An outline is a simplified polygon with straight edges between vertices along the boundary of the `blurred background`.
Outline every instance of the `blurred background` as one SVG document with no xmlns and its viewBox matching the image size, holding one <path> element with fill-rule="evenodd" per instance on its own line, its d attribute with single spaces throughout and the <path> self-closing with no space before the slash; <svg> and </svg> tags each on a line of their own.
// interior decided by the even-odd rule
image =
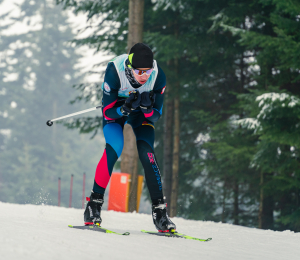
<svg viewBox="0 0 300 260">
<path fill-rule="evenodd" d="M 152 48 L 155 58 L 167 76 L 166 98 L 162 117 L 156 125 L 155 152 L 159 162 L 164 183 L 164 192 L 173 207 L 169 215 L 199 220 L 209 220 L 265 229 L 300 231 L 300 163 L 299 159 L 300 137 L 299 125 L 300 111 L 300 2 L 296 0 L 242 0 L 188 0 L 184 1 L 166 0 L 77 0 L 0 0 L 0 201 L 6 202 L 57 205 L 58 177 L 62 179 L 61 206 L 68 206 L 71 174 L 74 174 L 73 199 L 72 207 L 82 208 L 82 177 L 86 173 L 86 196 L 92 187 L 95 169 L 104 149 L 105 143 L 101 127 L 102 114 L 98 110 L 49 127 L 45 125 L 47 120 L 92 107 L 101 104 L 103 75 L 108 61 L 118 55 L 127 53 L 128 38 L 133 29 L 129 29 L 131 11 L 135 8 L 140 20 L 139 26 L 142 40 Z M 147 188 L 143 190 L 140 212 L 151 212 Z M 144 175 L 140 162 L 137 168 L 138 173 Z M 120 159 L 113 170 L 120 171 Z"/>
</svg>

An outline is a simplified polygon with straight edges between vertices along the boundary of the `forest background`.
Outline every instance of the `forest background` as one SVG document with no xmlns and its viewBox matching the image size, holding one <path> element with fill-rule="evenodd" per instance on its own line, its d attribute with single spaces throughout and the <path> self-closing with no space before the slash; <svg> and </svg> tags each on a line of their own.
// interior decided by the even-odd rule
<svg viewBox="0 0 300 260">
<path fill-rule="evenodd" d="M 173 146 L 174 142 L 169 137 L 175 135 L 173 126 L 179 123 L 179 164 L 176 215 L 189 219 L 210 220 L 266 229 L 300 231 L 300 166 L 299 162 L 300 72 L 300 1 L 294 0 L 215 1 L 207 0 L 188 0 L 184 1 L 162 0 L 144 0 L 143 41 L 153 49 L 156 59 L 167 75 L 166 97 L 163 117 L 156 125 L 155 151 L 162 169 L 163 180 L 172 175 Z M 101 115 L 93 114 L 68 122 L 69 131 L 60 124 L 50 131 L 43 125 L 45 120 L 57 116 L 58 111 L 70 112 L 101 102 L 101 80 L 95 84 L 86 84 L 82 76 L 74 67 L 79 54 L 74 51 L 83 44 L 114 56 L 125 53 L 128 33 L 128 0 L 95 1 L 56 0 L 57 7 L 53 1 L 24 1 L 22 5 L 22 20 L 40 13 L 41 28 L 16 36 L 0 35 L 1 56 L 0 75 L 1 79 L 0 94 L 0 146 L 0 201 L 26 203 L 42 191 L 48 195 L 48 204 L 56 205 L 58 175 L 82 174 L 85 170 L 93 173 L 102 151 L 95 143 L 101 134 Z M 93 32 L 88 36 L 70 43 L 75 38 L 67 24 L 63 14 L 62 7 L 77 14 L 82 13 L 87 15 Z M 14 74 L 16 78 L 7 80 L 7 75 Z M 0 30 L 6 30 L 10 25 L 4 25 Z M 68 105 L 69 100 L 74 100 L 73 105 Z M 143 174 L 141 164 L 138 171 Z"/>
</svg>

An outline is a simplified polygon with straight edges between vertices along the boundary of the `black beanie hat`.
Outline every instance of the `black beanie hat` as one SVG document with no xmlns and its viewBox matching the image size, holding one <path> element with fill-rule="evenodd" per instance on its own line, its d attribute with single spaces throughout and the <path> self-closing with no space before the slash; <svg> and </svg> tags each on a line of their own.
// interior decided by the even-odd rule
<svg viewBox="0 0 300 260">
<path fill-rule="evenodd" d="M 130 49 L 129 56 L 129 61 L 133 68 L 152 68 L 153 66 L 153 53 L 149 46 L 143 43 L 137 43 Z"/>
</svg>

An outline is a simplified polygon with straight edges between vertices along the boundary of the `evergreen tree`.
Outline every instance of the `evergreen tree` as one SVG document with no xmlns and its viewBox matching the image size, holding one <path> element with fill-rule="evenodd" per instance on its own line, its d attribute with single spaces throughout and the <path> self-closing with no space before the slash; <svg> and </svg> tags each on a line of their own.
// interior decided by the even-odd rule
<svg viewBox="0 0 300 260">
<path fill-rule="evenodd" d="M 88 148 L 84 138 L 77 138 L 78 133 L 67 131 L 61 126 L 54 124 L 52 128 L 47 127 L 45 122 L 49 119 L 75 111 L 68 104 L 73 95 L 71 85 L 79 80 L 74 67 L 80 55 L 75 54 L 74 46 L 68 43 L 74 36 L 68 23 L 66 14 L 50 1 L 25 1 L 17 7 L 21 9 L 21 16 L 13 19 L 22 22 L 26 21 L 35 28 L 19 35 L 2 35 L 1 42 L 7 55 L 3 61 L 7 73 L 17 75 L 15 80 L 8 82 L 2 82 L 2 86 L 6 89 L 6 94 L 0 97 L 7 112 L 7 117 L 2 119 L 1 128 L 9 130 L 11 134 L 2 148 L 0 160 L 3 187 L 0 192 L 0 197 L 2 201 L 22 203 L 36 203 L 41 202 L 40 197 L 47 199 L 47 203 L 57 205 L 57 180 L 58 176 L 62 177 L 62 191 L 68 191 L 62 198 L 62 205 L 68 205 L 69 179 L 71 174 L 75 175 L 74 190 L 81 191 L 74 196 L 75 206 L 81 206 L 82 174 L 90 168 L 89 182 L 92 182 L 95 166 L 84 158 L 91 157 L 90 162 L 97 160 L 96 146 Z"/>
<path fill-rule="evenodd" d="M 256 153 L 253 159 L 253 163 L 261 172 L 261 202 L 260 227 L 265 228 L 271 227 L 265 219 L 270 219 L 271 226 L 273 222 L 273 212 L 277 212 L 273 228 L 281 230 L 286 229 L 299 230 L 299 192 L 297 183 L 299 179 L 298 170 L 297 145 L 297 131 L 298 109 L 297 100 L 299 96 L 299 62 L 297 58 L 299 54 L 299 1 L 280 1 L 257 2 L 261 7 L 255 16 L 250 17 L 250 30 L 234 27 L 224 21 L 223 28 L 239 35 L 241 44 L 256 53 L 253 65 L 259 68 L 253 77 L 256 85 L 255 90 L 241 97 L 248 110 L 244 117 L 253 116 L 240 121 L 240 122 L 249 127 L 255 129 L 255 133 L 260 139 Z M 266 202 L 265 197 L 269 200 L 267 204 L 262 202 Z M 265 217 L 264 212 L 270 212 Z M 268 210 L 264 207 L 272 207 Z"/>
</svg>

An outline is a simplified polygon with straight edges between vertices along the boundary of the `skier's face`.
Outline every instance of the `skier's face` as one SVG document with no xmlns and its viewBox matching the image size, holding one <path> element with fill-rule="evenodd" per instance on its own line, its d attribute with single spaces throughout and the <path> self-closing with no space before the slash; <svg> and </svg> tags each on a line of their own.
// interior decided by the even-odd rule
<svg viewBox="0 0 300 260">
<path fill-rule="evenodd" d="M 149 78 L 151 74 L 147 75 L 148 74 L 144 73 L 141 75 L 136 74 L 134 70 L 133 69 L 133 74 L 136 80 L 141 84 L 145 84 L 146 82 Z M 152 69 L 150 68 L 136 68 L 139 70 L 146 71 Z"/>
</svg>

